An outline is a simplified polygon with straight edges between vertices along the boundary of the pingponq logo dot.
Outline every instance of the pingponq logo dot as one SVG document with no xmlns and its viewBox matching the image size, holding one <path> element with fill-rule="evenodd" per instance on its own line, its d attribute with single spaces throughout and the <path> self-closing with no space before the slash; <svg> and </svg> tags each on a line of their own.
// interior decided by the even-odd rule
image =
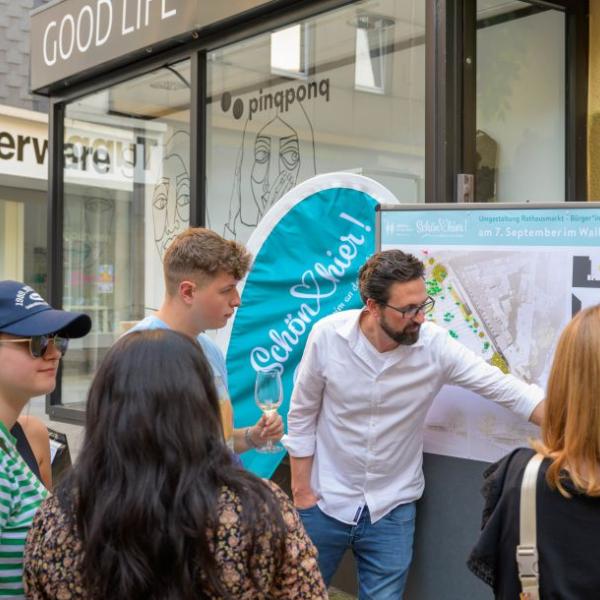
<svg viewBox="0 0 600 600">
<path fill-rule="evenodd" d="M 323 96 L 328 103 L 330 99 L 330 91 L 329 78 L 315 81 L 275 92 L 264 92 L 261 88 L 258 95 L 248 99 L 248 119 L 252 120 L 254 114 L 275 108 L 281 113 L 285 113 L 296 102 L 309 101 Z M 234 117 L 237 121 L 243 116 L 245 109 L 244 101 L 240 98 L 233 99 L 230 92 L 224 92 L 221 97 L 221 107 L 224 113 L 231 109 Z"/>
<path fill-rule="evenodd" d="M 242 117 L 244 110 L 244 104 L 242 99 L 238 98 L 233 102 L 233 108 L 232 113 L 235 119 L 238 120 Z M 228 112 L 232 105 L 232 98 L 230 92 L 224 92 L 221 98 L 221 107 L 224 112 Z"/>
</svg>

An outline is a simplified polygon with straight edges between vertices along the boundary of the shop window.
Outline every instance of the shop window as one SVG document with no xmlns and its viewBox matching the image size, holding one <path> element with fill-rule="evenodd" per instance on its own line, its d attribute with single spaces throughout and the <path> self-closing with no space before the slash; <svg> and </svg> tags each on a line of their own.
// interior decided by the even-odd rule
<svg viewBox="0 0 600 600">
<path fill-rule="evenodd" d="M 357 3 L 295 23 L 284 29 L 286 42 L 291 49 L 289 62 L 276 63 L 278 67 L 301 68 L 301 31 L 310 31 L 311 53 L 309 74 L 303 79 L 273 77 L 274 48 L 280 44 L 276 34 L 265 34 L 215 50 L 208 55 L 207 126 L 207 224 L 224 236 L 246 241 L 265 214 L 287 191 L 316 174 L 335 171 L 350 171 L 370 176 L 389 188 L 403 202 L 423 202 L 425 193 L 424 176 L 425 150 L 425 4 L 419 0 L 377 0 Z M 357 41 L 364 51 L 357 52 Z"/>
<path fill-rule="evenodd" d="M 162 257 L 167 246 L 177 234 L 190 224 L 190 61 L 183 61 L 78 100 L 66 105 L 64 124 L 64 188 L 63 241 L 64 275 L 63 305 L 65 309 L 87 312 L 93 320 L 92 333 L 80 340 L 73 340 L 63 363 L 62 403 L 72 408 L 83 408 L 85 392 L 97 366 L 111 344 L 132 324 L 158 308 L 163 296 Z"/>
<path fill-rule="evenodd" d="M 483 202 L 561 202 L 565 200 L 565 173 L 566 131 L 565 12 L 517 1 L 508 3 L 503 0 L 477 0 L 476 84 L 476 200 Z"/>
</svg>

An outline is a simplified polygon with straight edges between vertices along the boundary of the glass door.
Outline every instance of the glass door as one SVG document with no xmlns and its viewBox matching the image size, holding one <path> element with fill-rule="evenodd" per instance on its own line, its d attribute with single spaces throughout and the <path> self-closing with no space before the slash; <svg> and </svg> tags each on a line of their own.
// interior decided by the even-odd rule
<svg viewBox="0 0 600 600">
<path fill-rule="evenodd" d="M 565 200 L 565 117 L 566 113 L 565 40 L 565 12 L 545 7 L 534 6 L 526 2 L 499 0 L 477 0 L 476 67 L 475 190 L 475 200 L 481 202 L 561 202 Z"/>
</svg>

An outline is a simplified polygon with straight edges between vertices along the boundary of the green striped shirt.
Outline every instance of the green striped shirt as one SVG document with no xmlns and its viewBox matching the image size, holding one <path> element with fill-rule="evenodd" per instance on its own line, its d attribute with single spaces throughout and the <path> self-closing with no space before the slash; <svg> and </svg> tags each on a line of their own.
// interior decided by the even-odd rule
<svg viewBox="0 0 600 600">
<path fill-rule="evenodd" d="M 10 598 L 15 599 L 24 599 L 23 578 L 23 556 L 25 541 L 35 513 L 48 492 L 26 464 L 17 451 L 15 438 L 11 435 L 2 422 L 0 422 L 0 599 Z"/>
</svg>

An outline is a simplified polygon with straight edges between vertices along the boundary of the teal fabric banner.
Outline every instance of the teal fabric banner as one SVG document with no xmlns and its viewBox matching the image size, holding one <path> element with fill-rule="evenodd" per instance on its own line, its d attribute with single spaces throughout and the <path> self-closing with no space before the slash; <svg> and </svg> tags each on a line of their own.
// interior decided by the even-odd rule
<svg viewBox="0 0 600 600">
<path fill-rule="evenodd" d="M 384 188 L 370 179 L 357 175 L 338 173 L 313 178 L 287 193 L 267 214 L 247 244 L 255 257 L 253 266 L 243 285 L 242 301 L 229 332 L 227 363 L 230 394 L 234 404 L 235 426 L 240 427 L 255 424 L 261 413 L 254 400 L 254 385 L 257 370 L 278 369 L 282 376 L 284 399 L 279 411 L 285 423 L 296 370 L 312 325 L 329 313 L 362 306 L 357 287 L 358 269 L 374 251 L 375 237 L 375 209 L 378 202 L 397 203 L 396 199 Z M 250 450 L 241 457 L 245 466 L 259 476 L 270 477 L 285 454 L 266 455 Z"/>
</svg>

